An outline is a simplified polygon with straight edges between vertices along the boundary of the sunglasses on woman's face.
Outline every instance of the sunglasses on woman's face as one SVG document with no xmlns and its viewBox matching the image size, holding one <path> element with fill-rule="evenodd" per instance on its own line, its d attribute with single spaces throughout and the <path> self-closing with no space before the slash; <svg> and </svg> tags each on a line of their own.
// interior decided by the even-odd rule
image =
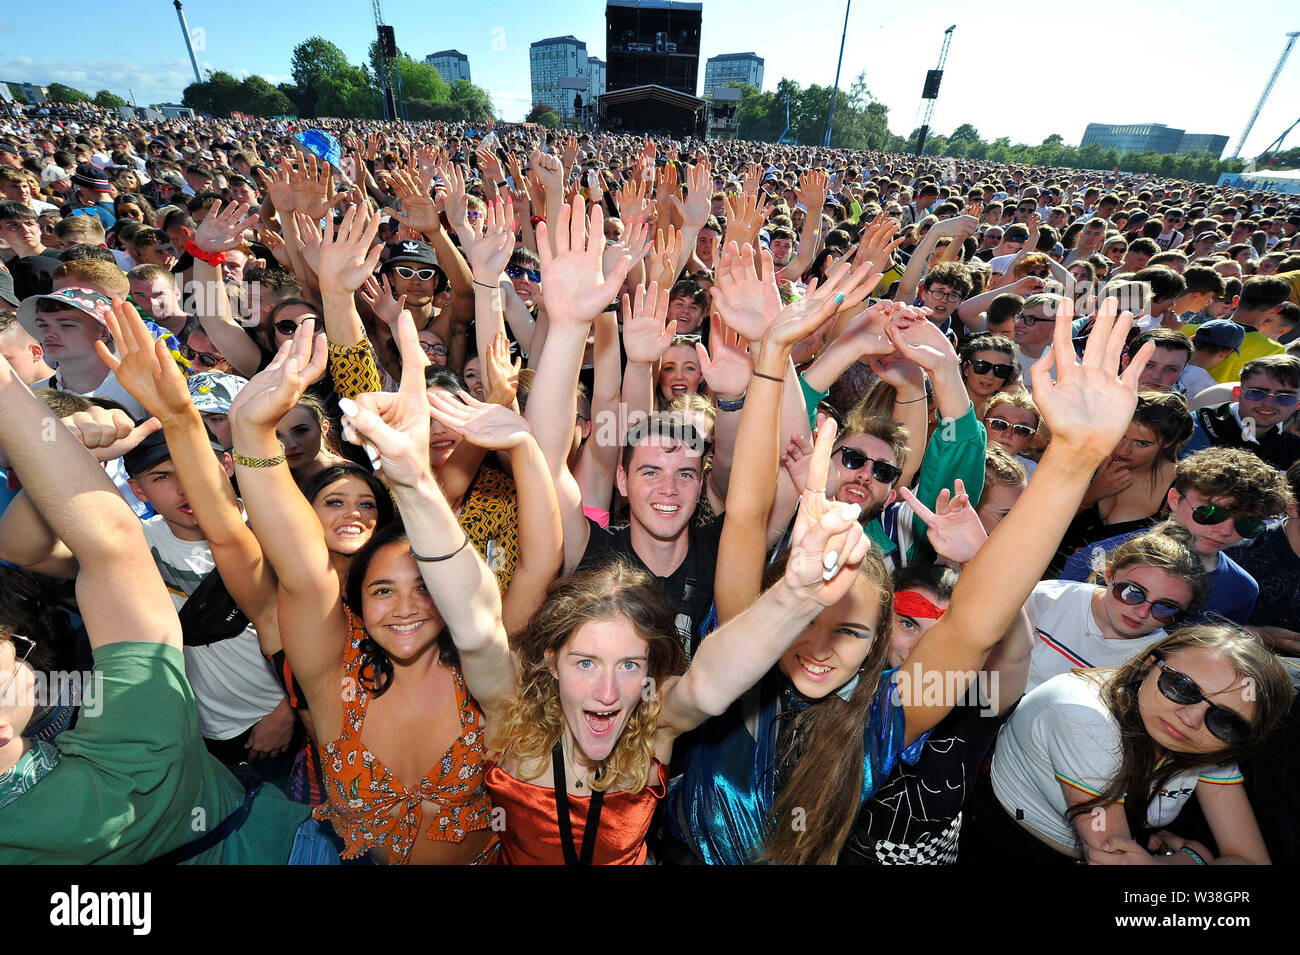
<svg viewBox="0 0 1300 955">
<path fill-rule="evenodd" d="M 296 333 L 301 322 L 295 321 L 291 319 L 284 319 L 275 322 L 273 326 L 275 330 L 287 337 L 291 337 Z M 315 333 L 320 334 L 324 333 L 324 327 L 317 317 L 310 315 L 301 320 L 304 321 L 311 319 L 315 320 Z"/>
<path fill-rule="evenodd" d="M 1006 363 L 1000 363 L 994 364 L 982 359 L 975 359 L 970 362 L 970 366 L 973 372 L 978 375 L 986 375 L 991 372 L 994 376 L 1004 381 L 1010 380 L 1014 372 L 1013 365 Z"/>
<path fill-rule="evenodd" d="M 182 344 L 179 349 L 182 356 L 187 360 L 192 362 L 196 361 L 208 368 L 214 368 L 223 361 L 222 357 L 210 353 L 200 352 L 196 351 L 186 344 Z"/>
<path fill-rule="evenodd" d="M 509 278 L 517 280 L 526 276 L 531 281 L 536 284 L 539 284 L 541 280 L 541 274 L 539 270 L 515 265 L 511 265 L 506 267 L 506 273 Z"/>
<path fill-rule="evenodd" d="M 1206 728 L 1219 740 L 1234 745 L 1246 742 L 1251 737 L 1251 727 L 1245 718 L 1231 710 L 1218 706 L 1207 699 L 1195 681 L 1171 667 L 1163 661 L 1157 659 L 1156 663 L 1161 671 L 1158 681 L 1158 686 L 1164 696 L 1172 702 L 1184 706 L 1205 702 L 1208 706 L 1204 720 Z"/>
<path fill-rule="evenodd" d="M 1173 621 L 1186 611 L 1186 608 L 1172 601 L 1161 599 L 1152 601 L 1143 587 L 1136 583 L 1125 581 L 1117 581 L 1112 584 L 1111 592 L 1114 597 L 1126 606 L 1137 607 L 1143 604 L 1150 604 L 1150 614 L 1154 619 L 1163 624 Z"/>
<path fill-rule="evenodd" d="M 888 485 L 893 484 L 902 474 L 901 468 L 887 462 L 876 460 L 869 457 L 863 452 L 846 445 L 838 448 L 833 452 L 833 456 L 838 454 L 844 467 L 848 470 L 853 471 L 859 470 L 867 464 L 871 464 L 871 476 L 877 482 Z"/>
<path fill-rule="evenodd" d="M 415 269 L 407 266 L 399 265 L 392 269 L 399 277 L 406 279 L 417 278 L 421 281 L 428 281 L 434 278 L 437 273 L 435 269 L 431 268 Z"/>
<path fill-rule="evenodd" d="M 1244 538 L 1252 538 L 1257 537 L 1265 531 L 1266 526 L 1263 521 L 1254 519 L 1234 518 L 1228 510 L 1220 505 L 1208 504 L 1192 508 L 1192 518 L 1197 524 L 1206 525 L 1213 525 L 1222 523 L 1228 520 L 1233 520 L 1234 529 L 1238 535 Z"/>
<path fill-rule="evenodd" d="M 1024 438 L 1031 438 L 1036 434 L 1036 430 L 1026 425 L 1020 424 L 1014 424 L 1004 419 L 996 417 L 991 417 L 986 419 L 985 423 L 989 430 L 995 433 L 1000 434 L 1010 429 L 1013 435 Z"/>
<path fill-rule="evenodd" d="M 9 679 L 0 691 L 0 705 L 5 705 L 5 701 L 10 691 L 17 679 L 23 665 L 31 655 L 35 648 L 37 642 L 27 637 L 12 633 L 9 638 L 13 644 L 15 656 L 14 668 Z"/>
</svg>

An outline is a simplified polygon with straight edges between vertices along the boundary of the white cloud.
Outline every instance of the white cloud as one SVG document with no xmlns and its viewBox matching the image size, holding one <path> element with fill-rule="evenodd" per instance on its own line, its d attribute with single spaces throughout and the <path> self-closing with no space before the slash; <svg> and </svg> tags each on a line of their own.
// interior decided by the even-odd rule
<svg viewBox="0 0 1300 955">
<path fill-rule="evenodd" d="M 100 89 L 107 89 L 128 99 L 133 93 L 137 104 L 144 105 L 157 102 L 178 101 L 185 86 L 193 82 L 193 72 L 187 60 L 176 60 L 145 63 L 137 61 L 40 59 L 21 56 L 0 56 L 0 79 L 12 82 L 28 82 L 44 86 L 57 82 L 82 89 L 92 95 Z"/>
</svg>

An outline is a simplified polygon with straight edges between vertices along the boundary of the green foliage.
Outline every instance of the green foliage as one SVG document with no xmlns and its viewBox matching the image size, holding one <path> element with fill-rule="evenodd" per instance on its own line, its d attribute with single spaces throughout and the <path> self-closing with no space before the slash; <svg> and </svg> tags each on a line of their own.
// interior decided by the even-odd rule
<svg viewBox="0 0 1300 955">
<path fill-rule="evenodd" d="M 548 110 L 537 117 L 536 122 L 549 129 L 555 129 L 559 127 L 561 121 L 559 116 L 552 111 Z"/>
<path fill-rule="evenodd" d="M 115 109 L 129 105 L 125 99 L 105 89 L 101 89 L 95 95 L 92 102 L 97 106 L 104 108 Z"/>
<path fill-rule="evenodd" d="M 738 137 L 745 140 L 776 141 L 785 129 L 788 101 L 790 126 L 787 137 L 803 145 L 820 145 L 824 140 L 832 92 L 832 88 L 817 85 L 801 88 L 796 82 L 783 78 L 773 92 L 762 92 L 751 86 L 727 84 L 742 88 L 742 98 L 737 113 Z M 898 151 L 904 142 L 888 130 L 888 107 L 873 99 L 866 82 L 865 72 L 856 77 L 848 91 L 840 90 L 836 96 L 831 141 L 832 147 Z"/>
<path fill-rule="evenodd" d="M 460 79 L 451 84 L 451 102 L 460 105 L 465 117 L 464 121 L 472 123 L 486 122 L 494 118 L 495 109 L 488 92 L 466 80 Z"/>
<path fill-rule="evenodd" d="M 91 101 L 91 96 L 82 90 L 56 82 L 50 84 L 47 88 L 47 101 L 57 103 L 78 103 Z"/>
<path fill-rule="evenodd" d="M 241 80 L 224 71 L 213 71 L 204 83 L 194 83 L 185 88 L 182 104 L 199 112 L 217 116 L 228 116 L 234 111 L 262 117 L 292 115 L 297 111 L 294 102 L 280 89 L 273 86 L 261 76 L 253 75 Z"/>
<path fill-rule="evenodd" d="M 524 122 L 531 123 L 540 122 L 540 117 L 544 114 L 552 111 L 551 107 L 544 103 L 535 102 L 525 116 Z"/>
<path fill-rule="evenodd" d="M 317 84 L 328 76 L 348 73 L 353 70 L 364 75 L 361 70 L 349 64 L 343 51 L 334 44 L 318 36 L 314 36 L 296 45 L 291 56 L 291 70 L 295 84 L 300 93 L 297 101 L 299 114 L 308 117 L 317 115 L 317 102 L 320 96 Z"/>
</svg>

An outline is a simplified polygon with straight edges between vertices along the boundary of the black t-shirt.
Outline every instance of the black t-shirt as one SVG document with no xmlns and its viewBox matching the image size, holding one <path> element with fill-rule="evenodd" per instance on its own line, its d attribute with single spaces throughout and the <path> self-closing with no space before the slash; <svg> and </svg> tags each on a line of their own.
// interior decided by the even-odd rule
<svg viewBox="0 0 1300 955">
<path fill-rule="evenodd" d="M 713 628 L 715 615 L 713 609 L 714 576 L 723 521 L 719 519 L 702 527 L 689 527 L 689 545 L 687 554 L 679 567 L 668 577 L 658 577 L 669 601 L 679 615 L 679 630 L 688 656 L 692 655 L 703 636 Z M 590 534 L 588 544 L 578 569 L 589 569 L 604 566 L 618 558 L 652 573 L 632 547 L 630 527 L 604 529 L 588 518 Z M 684 617 L 690 617 L 689 635 L 683 633 L 685 622 Z"/>
<path fill-rule="evenodd" d="M 1297 606 L 1296 595 L 1300 588 L 1300 559 L 1292 549 L 1283 527 L 1277 527 L 1254 539 L 1242 543 L 1230 549 L 1227 554 L 1247 571 L 1259 584 L 1259 593 L 1249 622 L 1252 626 L 1279 627 L 1300 632 L 1300 610 Z"/>
<path fill-rule="evenodd" d="M 953 709 L 930 733 L 914 766 L 901 761 L 895 771 L 862 807 L 841 856 L 840 863 L 863 865 L 952 864 L 956 863 L 961 811 L 973 792 L 980 768 L 1005 718 L 980 705 L 975 684 L 962 703 Z"/>
</svg>

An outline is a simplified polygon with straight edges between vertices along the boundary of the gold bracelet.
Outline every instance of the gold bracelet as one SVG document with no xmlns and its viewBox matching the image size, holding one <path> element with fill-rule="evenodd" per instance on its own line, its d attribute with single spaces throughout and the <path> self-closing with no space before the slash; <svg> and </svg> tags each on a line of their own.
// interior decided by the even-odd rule
<svg viewBox="0 0 1300 955">
<path fill-rule="evenodd" d="M 232 458 L 235 464 L 248 468 L 268 468 L 278 466 L 286 461 L 286 453 L 283 447 L 274 457 L 250 457 L 232 451 Z"/>
</svg>

